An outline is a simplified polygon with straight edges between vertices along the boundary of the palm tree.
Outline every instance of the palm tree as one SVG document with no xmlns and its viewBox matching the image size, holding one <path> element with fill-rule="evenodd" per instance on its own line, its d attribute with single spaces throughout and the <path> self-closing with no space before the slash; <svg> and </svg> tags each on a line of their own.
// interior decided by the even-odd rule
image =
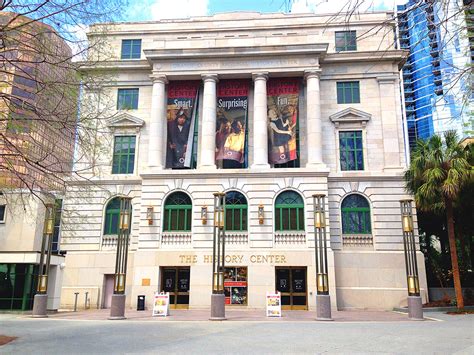
<svg viewBox="0 0 474 355">
<path fill-rule="evenodd" d="M 455 292 L 458 309 L 463 309 L 464 305 L 459 270 L 454 227 L 454 212 L 453 205 L 458 198 L 463 186 L 472 181 L 473 176 L 472 157 L 472 151 L 471 147 L 462 147 L 459 143 L 457 135 L 455 131 L 444 132 L 444 141 L 439 135 L 435 135 L 426 140 L 418 140 L 412 154 L 410 167 L 405 173 L 406 190 L 414 195 L 417 208 L 424 210 L 440 210 L 446 213 L 449 244 Z"/>
</svg>

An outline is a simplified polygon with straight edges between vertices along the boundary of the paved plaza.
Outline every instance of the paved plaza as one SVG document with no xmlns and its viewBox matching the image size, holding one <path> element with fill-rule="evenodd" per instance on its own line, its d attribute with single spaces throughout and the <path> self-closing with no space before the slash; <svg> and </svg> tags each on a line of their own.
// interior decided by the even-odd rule
<svg viewBox="0 0 474 355">
<path fill-rule="evenodd" d="M 19 338 L 0 347 L 1 354 L 73 354 L 86 353 L 90 354 L 127 353 L 236 353 L 245 354 L 292 353 L 404 353 L 474 354 L 474 315 L 450 315 L 438 312 L 425 313 L 431 318 L 424 321 L 409 321 L 406 314 L 390 312 L 348 311 L 334 313 L 334 322 L 314 322 L 314 312 L 293 311 L 283 312 L 283 318 L 265 318 L 261 311 L 244 310 L 227 310 L 228 321 L 212 322 L 207 320 L 209 311 L 172 310 L 171 316 L 166 318 L 152 318 L 149 312 L 128 311 L 126 320 L 116 321 L 107 320 L 108 311 L 99 311 L 61 312 L 53 315 L 46 319 L 32 319 L 28 315 L 10 314 L 0 314 L 0 335 Z"/>
</svg>

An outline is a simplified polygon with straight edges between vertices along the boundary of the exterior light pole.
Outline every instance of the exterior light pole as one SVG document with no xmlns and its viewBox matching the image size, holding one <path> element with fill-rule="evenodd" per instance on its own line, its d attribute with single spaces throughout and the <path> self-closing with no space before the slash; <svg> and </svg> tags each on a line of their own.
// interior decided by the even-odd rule
<svg viewBox="0 0 474 355">
<path fill-rule="evenodd" d="M 214 230 L 213 235 L 212 284 L 211 307 L 211 315 L 210 320 L 225 320 L 225 305 L 224 282 L 224 272 L 225 268 L 224 264 L 225 260 L 225 219 L 224 215 L 225 211 L 225 193 L 221 192 L 214 193 Z"/>
<path fill-rule="evenodd" d="M 408 291 L 407 303 L 408 305 L 408 314 L 410 319 L 415 320 L 423 320 L 422 300 L 420 294 L 419 280 L 416 253 L 416 246 L 414 232 L 414 227 L 412 209 L 412 199 L 406 199 L 401 201 L 400 199 L 403 236 L 404 251 L 406 271 Z"/>
<path fill-rule="evenodd" d="M 54 204 L 46 204 L 44 228 L 42 239 L 41 250 L 36 293 L 34 297 L 33 309 L 32 316 L 36 318 L 43 318 L 47 317 L 47 302 L 48 296 L 47 292 L 48 282 L 48 277 L 50 266 L 52 244 L 54 225 L 55 212 L 54 209 Z"/>
<path fill-rule="evenodd" d="M 315 237 L 315 259 L 316 281 L 317 291 L 316 300 L 317 320 L 321 320 L 328 321 L 332 320 L 331 315 L 331 304 L 329 292 L 328 275 L 327 249 L 326 232 L 325 199 L 325 194 L 313 194 L 314 217 Z"/>
<path fill-rule="evenodd" d="M 116 257 L 114 281 L 114 292 L 112 296 L 110 318 L 112 320 L 125 319 L 125 306 L 126 296 L 125 292 L 127 263 L 128 255 L 128 249 L 130 233 L 131 211 L 131 198 L 125 197 L 120 197 L 120 203 L 119 222 L 117 240 Z"/>
</svg>

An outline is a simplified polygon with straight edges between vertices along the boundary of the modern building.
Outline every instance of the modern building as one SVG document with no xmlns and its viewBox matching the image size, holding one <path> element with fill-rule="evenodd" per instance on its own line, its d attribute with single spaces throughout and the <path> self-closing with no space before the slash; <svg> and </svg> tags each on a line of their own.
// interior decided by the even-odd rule
<svg viewBox="0 0 474 355">
<path fill-rule="evenodd" d="M 108 24 L 108 53 L 91 53 L 92 59 L 85 70 L 111 79 L 100 86 L 84 92 L 83 100 L 101 105 L 81 105 L 81 111 L 109 108 L 100 127 L 101 157 L 86 181 L 70 183 L 64 202 L 62 246 L 68 252 L 61 297 L 62 308 L 72 308 L 76 292 L 82 299 L 87 291 L 91 307 L 109 307 L 113 290 L 120 197 L 131 197 L 132 209 L 126 290 L 128 307 L 136 307 L 138 295 L 145 295 L 149 309 L 156 291 L 170 292 L 173 308 L 209 308 L 211 296 L 214 192 L 226 192 L 226 256 L 225 289 L 228 305 L 263 309 L 266 291 L 281 291 L 283 306 L 290 309 L 315 308 L 314 219 L 313 194 L 326 194 L 327 230 L 330 292 L 334 309 L 361 308 L 388 309 L 405 304 L 407 291 L 399 199 L 407 198 L 402 175 L 406 167 L 401 112 L 399 71 L 408 53 L 395 48 L 393 13 L 379 12 L 353 17 L 350 23 L 335 15 L 234 13 L 178 20 Z M 427 298 L 423 255 L 418 252 L 422 298 Z M 91 26 L 88 38 L 93 41 L 98 27 Z M 97 66 L 95 60 L 102 55 L 109 60 Z"/>
<path fill-rule="evenodd" d="M 397 16 L 399 25 L 398 30 L 400 47 L 411 51 L 403 68 L 403 86 L 409 146 L 413 147 L 418 138 L 425 139 L 433 135 L 449 130 L 456 130 L 460 137 L 472 136 L 474 129 L 474 121 L 473 117 L 474 103 L 472 92 L 473 38 L 471 37 L 474 12 L 471 1 L 411 0 L 404 5 L 399 5 Z"/>
<path fill-rule="evenodd" d="M 1 95 L 0 102 L 0 309 L 23 310 L 32 309 L 45 219 L 45 202 L 56 203 L 57 216 L 52 247 L 55 254 L 51 257 L 48 309 L 58 309 L 61 279 L 61 266 L 64 262 L 64 256 L 59 255 L 59 225 L 61 210 L 61 199 L 54 198 L 61 189 L 60 179 L 48 173 L 54 165 L 58 171 L 68 171 L 72 163 L 74 144 L 74 134 L 76 102 L 65 98 L 69 94 L 61 90 L 61 96 L 51 86 L 59 87 L 70 79 L 66 63 L 72 51 L 50 26 L 10 12 L 0 12 L 0 24 L 2 31 L 2 46 L 0 58 Z M 53 64 L 64 59 L 59 66 Z"/>
</svg>

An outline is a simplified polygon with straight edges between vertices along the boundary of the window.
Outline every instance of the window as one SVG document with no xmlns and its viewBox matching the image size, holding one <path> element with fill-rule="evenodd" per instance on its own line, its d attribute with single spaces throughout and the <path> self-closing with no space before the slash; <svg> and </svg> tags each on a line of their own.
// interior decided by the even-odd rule
<svg viewBox="0 0 474 355">
<path fill-rule="evenodd" d="M 138 88 L 134 88 L 132 89 L 118 89 L 117 110 L 124 110 L 137 109 L 138 107 L 138 100 L 139 90 Z"/>
<path fill-rule="evenodd" d="M 356 39 L 356 31 L 336 31 L 335 34 L 335 39 L 336 51 L 353 51 L 357 50 Z"/>
<path fill-rule="evenodd" d="M 116 136 L 114 140 L 113 162 L 112 167 L 112 174 L 132 174 L 134 170 L 135 147 L 136 141 L 136 136 Z"/>
<path fill-rule="evenodd" d="M 358 80 L 353 82 L 337 82 L 337 103 L 340 104 L 356 103 L 360 103 L 360 93 L 359 84 Z"/>
<path fill-rule="evenodd" d="M 242 193 L 235 191 L 230 191 L 226 193 L 225 210 L 225 227 L 227 231 L 247 231 L 247 201 L 245 197 Z"/>
<path fill-rule="evenodd" d="M 63 200 L 61 199 L 56 199 L 55 202 L 55 211 L 54 228 L 53 232 L 52 251 L 54 252 L 58 252 L 59 250 L 59 244 L 60 230 L 61 220 L 62 210 Z"/>
<path fill-rule="evenodd" d="M 168 196 L 165 202 L 164 213 L 164 226 L 163 231 L 191 231 L 192 211 L 192 203 L 190 197 L 186 194 L 182 192 L 175 192 Z"/>
<path fill-rule="evenodd" d="M 122 40 L 121 55 L 121 59 L 140 59 L 141 55 L 141 39 L 133 39 L 131 40 Z"/>
<path fill-rule="evenodd" d="M 356 194 L 350 194 L 343 200 L 341 205 L 342 221 L 342 230 L 343 234 L 371 234 L 370 207 L 367 199 L 360 195 Z"/>
<path fill-rule="evenodd" d="M 105 216 L 104 235 L 114 235 L 118 234 L 119 219 L 120 213 L 120 198 L 116 197 L 109 202 L 106 207 Z"/>
<path fill-rule="evenodd" d="M 226 267 L 224 274 L 224 282 L 225 304 L 247 305 L 247 267 Z"/>
<path fill-rule="evenodd" d="M 5 223 L 6 209 L 6 205 L 0 205 L 0 223 Z"/>
<path fill-rule="evenodd" d="M 345 171 L 356 170 L 364 170 L 363 157 L 362 131 L 346 131 L 344 132 L 339 132 L 339 140 L 340 156 L 341 170 Z"/>
<path fill-rule="evenodd" d="M 302 197 L 297 193 L 293 191 L 285 191 L 278 196 L 275 203 L 275 231 L 304 231 L 304 203 Z"/>
</svg>

